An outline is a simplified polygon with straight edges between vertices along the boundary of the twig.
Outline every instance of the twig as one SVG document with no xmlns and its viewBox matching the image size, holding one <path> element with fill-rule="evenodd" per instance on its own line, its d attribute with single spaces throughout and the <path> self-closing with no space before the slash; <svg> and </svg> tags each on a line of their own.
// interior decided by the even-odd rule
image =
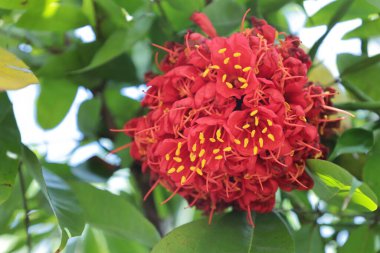
<svg viewBox="0 0 380 253">
<path fill-rule="evenodd" d="M 23 207 L 25 212 L 25 217 L 24 221 L 25 227 L 27 248 L 29 253 L 32 252 L 32 240 L 31 236 L 28 231 L 30 226 L 29 212 L 26 195 L 26 188 L 25 184 L 24 177 L 21 167 L 22 167 L 22 163 L 20 162 L 18 169 L 19 175 L 20 184 Z"/>
</svg>

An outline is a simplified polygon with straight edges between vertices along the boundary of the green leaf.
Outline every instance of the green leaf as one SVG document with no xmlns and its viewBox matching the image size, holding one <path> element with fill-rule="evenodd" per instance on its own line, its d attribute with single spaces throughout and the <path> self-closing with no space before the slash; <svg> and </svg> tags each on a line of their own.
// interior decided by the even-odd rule
<svg viewBox="0 0 380 253">
<path fill-rule="evenodd" d="M 63 32 L 87 25 L 89 22 L 87 18 L 79 7 L 69 4 L 61 4 L 57 2 L 52 2 L 47 4 L 44 9 L 39 10 L 31 9 L 22 15 L 16 24 L 17 26 L 25 29 L 42 31 Z"/>
<path fill-rule="evenodd" d="M 373 136 L 372 132 L 364 129 L 358 128 L 353 128 L 344 132 L 339 138 L 333 151 L 330 155 L 329 160 L 331 161 L 340 155 L 350 153 L 366 153 L 370 150 L 373 145 Z"/>
<path fill-rule="evenodd" d="M 49 203 L 52 210 L 58 221 L 61 232 L 61 240 L 60 249 L 64 248 L 70 236 L 77 236 L 82 233 L 84 226 L 84 220 L 82 211 L 79 207 L 78 203 L 68 185 L 63 179 L 47 170 L 42 171 L 39 161 L 33 152 L 24 146 L 23 151 L 23 161 L 29 172 L 30 171 L 34 178 L 38 183 L 42 191 Z"/>
<path fill-rule="evenodd" d="M 82 7 L 83 14 L 87 17 L 91 25 L 91 26 L 95 26 L 96 24 L 95 9 L 93 0 L 83 0 Z"/>
<path fill-rule="evenodd" d="M 121 237 L 114 236 L 114 235 L 93 227 L 89 225 L 89 227 L 85 229 L 84 233 L 81 239 L 82 243 L 78 245 L 73 252 L 80 252 L 103 253 L 113 253 L 117 252 L 130 253 L 149 253 L 149 250 L 145 247 Z"/>
<path fill-rule="evenodd" d="M 377 252 L 375 249 L 375 231 L 374 231 L 367 226 L 361 226 L 351 231 L 349 237 L 347 241 L 343 246 L 343 247 L 338 249 L 338 253 L 373 253 Z"/>
<path fill-rule="evenodd" d="M 95 136 L 100 120 L 101 101 L 99 97 L 97 97 L 92 99 L 84 101 L 80 106 L 78 112 L 78 121 L 77 119 L 79 131 L 80 129 L 85 135 L 90 136 Z"/>
<path fill-rule="evenodd" d="M 258 7 L 262 15 L 265 16 L 269 13 L 277 11 L 283 7 L 285 5 L 293 1 L 285 0 L 266 0 L 264 1 L 259 1 L 258 3 Z"/>
<path fill-rule="evenodd" d="M 66 115 L 70 108 L 75 98 L 78 87 L 69 81 L 65 79 L 46 79 L 41 79 L 41 91 L 38 98 L 37 103 L 37 120 L 41 127 L 45 129 L 49 129 L 53 128 L 59 124 L 63 119 Z"/>
<path fill-rule="evenodd" d="M 28 66 L 14 55 L 6 50 L 0 47 L 0 58 L 2 59 L 0 63 L 0 90 L 15 89 L 19 89 L 31 84 L 38 84 L 39 82 L 35 75 L 31 71 Z"/>
<path fill-rule="evenodd" d="M 231 0 L 216 0 L 211 3 L 204 8 L 204 13 L 208 16 L 215 27 L 219 35 L 227 35 L 235 30 L 239 29 L 241 21 L 243 17 L 244 13 L 244 7 L 235 1 Z"/>
<path fill-rule="evenodd" d="M 120 7 L 112 0 L 94 0 L 94 2 L 98 4 L 105 12 L 108 17 L 112 22 L 114 24 L 118 27 L 123 28 L 127 26 L 126 18 L 125 15 Z"/>
<path fill-rule="evenodd" d="M 364 182 L 366 182 L 374 191 L 379 198 L 380 198 L 380 172 L 378 168 L 378 167 L 380 163 L 380 131 L 378 130 L 376 131 L 375 132 L 375 142 L 373 147 L 369 153 L 368 156 L 367 161 L 364 166 L 363 170 L 363 174 Z"/>
<path fill-rule="evenodd" d="M 159 235 L 154 227 L 134 206 L 123 199 L 122 197 L 114 195 L 110 192 L 97 189 L 89 185 L 82 183 L 73 183 L 72 186 L 84 211 L 87 222 L 95 227 L 122 237 L 139 242 L 144 245 L 150 247 L 159 241 Z"/>
<path fill-rule="evenodd" d="M 300 230 L 295 233 L 295 239 L 296 253 L 324 253 L 324 245 L 321 236 L 319 232 L 319 226 L 310 224 L 304 224 Z"/>
<path fill-rule="evenodd" d="M 28 8 L 37 4 L 42 4 L 42 1 L 40 0 L 27 0 L 29 1 L 21 0 L 0 0 L 0 8 L 7 9 L 24 9 Z"/>
<path fill-rule="evenodd" d="M 200 252 L 215 253 L 230 253 L 234 252 L 245 253 L 267 253 L 271 252 L 282 253 L 291 253 L 295 252 L 293 240 L 286 226 L 281 219 L 274 213 L 256 215 L 255 224 L 255 228 L 247 223 L 245 214 L 240 212 L 226 214 L 214 218 L 211 224 L 207 224 L 207 220 L 203 219 L 186 224 L 175 229 L 166 236 L 153 248 L 152 253 L 196 253 Z"/>
<path fill-rule="evenodd" d="M 21 139 L 13 112 L 12 105 L 9 100 L 5 92 L 0 92 L 0 204 L 7 200 L 13 190 L 16 176 L 18 172 L 19 158 L 21 151 Z"/>
<path fill-rule="evenodd" d="M 306 24 L 307 27 L 314 26 L 327 25 L 332 19 L 334 14 L 338 11 L 342 4 L 347 4 L 347 0 L 338 0 L 331 3 L 325 6 L 312 16 L 309 19 Z M 347 12 L 342 15 L 341 21 L 345 21 L 357 18 L 367 18 L 371 14 L 379 12 L 380 8 L 376 9 L 375 7 L 366 0 L 355 0 L 352 4 L 351 8 Z"/>
<path fill-rule="evenodd" d="M 359 38 L 366 39 L 374 37 L 379 37 L 380 35 L 380 18 L 376 18 L 378 19 L 372 20 L 364 21 L 362 25 L 344 35 L 343 39 Z"/>
<path fill-rule="evenodd" d="M 349 203 L 351 208 L 355 207 L 366 210 L 373 211 L 377 209 L 377 197 L 373 192 L 366 184 L 359 181 L 348 172 L 339 166 L 328 161 L 315 159 L 308 159 L 307 164 L 308 168 L 311 170 L 313 179 L 314 179 L 315 183 L 313 190 L 320 198 L 326 201 L 336 201 L 344 207 Z"/>
<path fill-rule="evenodd" d="M 116 3 L 123 8 L 130 14 L 133 15 L 136 11 L 140 9 L 145 8 L 148 6 L 148 2 L 144 0 L 115 0 Z"/>
<path fill-rule="evenodd" d="M 374 57 L 367 58 L 363 56 L 356 56 L 348 54 L 339 54 L 337 57 L 337 63 L 339 71 L 341 74 L 341 78 L 346 82 L 358 88 L 367 95 L 376 100 L 380 100 L 380 86 L 377 85 L 377 82 L 380 78 L 380 55 L 372 56 Z"/>
</svg>

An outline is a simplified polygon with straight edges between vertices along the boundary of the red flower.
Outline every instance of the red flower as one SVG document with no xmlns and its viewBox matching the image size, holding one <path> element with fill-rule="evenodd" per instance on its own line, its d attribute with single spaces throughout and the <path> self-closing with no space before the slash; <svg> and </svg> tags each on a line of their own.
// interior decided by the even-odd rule
<svg viewBox="0 0 380 253">
<path fill-rule="evenodd" d="M 299 38 L 287 35 L 283 41 L 278 36 L 278 32 L 263 20 L 252 18 L 254 28 L 243 30 L 228 37 L 219 37 L 208 18 L 203 13 L 195 13 L 191 18 L 210 38 L 197 33 L 189 32 L 185 37 L 185 44 L 166 43 L 164 47 L 157 46 L 168 53 L 158 67 L 164 72 L 156 76 L 149 74 L 147 78 L 149 88 L 142 103 L 151 110 L 146 116 L 131 120 L 125 125 L 124 132 L 134 138 L 131 147 L 131 155 L 142 162 L 144 171 L 150 174 L 155 187 L 159 182 L 175 194 L 179 194 L 189 201 L 190 206 L 196 206 L 212 216 L 215 211 L 220 211 L 229 206 L 248 211 L 267 212 L 272 210 L 275 202 L 275 194 L 278 188 L 286 191 L 311 189 L 314 183 L 305 170 L 305 159 L 324 157 L 324 148 L 320 142 L 320 135 L 325 130 L 336 126 L 337 120 L 328 119 L 328 115 L 335 112 L 330 100 L 335 93 L 330 87 L 326 90 L 309 82 L 307 78 L 307 72 L 311 64 L 310 59 L 300 47 Z"/>
</svg>

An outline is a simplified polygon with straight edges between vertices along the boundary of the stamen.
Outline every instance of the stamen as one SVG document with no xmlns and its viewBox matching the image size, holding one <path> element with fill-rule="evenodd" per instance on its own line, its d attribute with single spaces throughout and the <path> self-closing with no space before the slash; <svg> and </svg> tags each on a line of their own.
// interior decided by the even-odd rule
<svg viewBox="0 0 380 253">
<path fill-rule="evenodd" d="M 221 155 L 217 155 L 219 156 L 215 156 L 215 160 L 219 160 L 223 159 L 223 156 Z"/>
<path fill-rule="evenodd" d="M 251 67 L 247 66 L 249 67 L 242 68 L 244 69 L 241 71 L 246 72 L 247 72 L 251 70 Z"/>
<path fill-rule="evenodd" d="M 202 76 L 204 78 L 207 76 L 210 70 L 208 67 L 203 73 Z"/>
<path fill-rule="evenodd" d="M 166 161 L 169 161 L 170 160 L 170 156 L 171 155 L 167 154 L 165 156 Z"/>
<path fill-rule="evenodd" d="M 176 172 L 179 173 L 185 169 L 186 168 L 182 165 L 178 167 Z"/>
<path fill-rule="evenodd" d="M 250 125 L 248 124 L 246 124 L 241 128 L 246 129 L 250 127 Z"/>
<path fill-rule="evenodd" d="M 256 155 L 257 155 L 258 151 L 258 147 L 256 146 L 254 146 L 253 150 L 253 154 Z"/>
<path fill-rule="evenodd" d="M 216 69 L 218 70 L 221 68 L 217 65 L 213 65 L 209 67 L 212 69 Z"/>
<path fill-rule="evenodd" d="M 271 125 L 272 127 L 273 123 L 271 120 L 267 119 L 267 122 L 270 127 Z"/>
<path fill-rule="evenodd" d="M 181 179 L 181 185 L 184 185 L 186 181 L 187 180 L 185 176 L 182 176 Z"/>
<path fill-rule="evenodd" d="M 230 82 L 226 82 L 227 87 L 231 89 L 233 88 L 233 86 Z"/>
<path fill-rule="evenodd" d="M 259 124 L 259 119 L 256 115 L 255 120 L 255 126 L 258 126 Z"/>
<path fill-rule="evenodd" d="M 214 138 L 209 138 L 209 141 L 213 143 L 217 142 L 216 141 L 216 139 Z"/>
<path fill-rule="evenodd" d="M 205 141 L 204 134 L 203 132 L 200 132 L 199 135 L 200 144 L 204 144 Z"/>
<path fill-rule="evenodd" d="M 251 112 L 250 115 L 251 116 L 253 117 L 254 116 L 258 113 L 258 110 L 255 110 Z"/>
<path fill-rule="evenodd" d="M 218 50 L 218 53 L 221 54 L 225 53 L 227 49 L 226 48 L 222 48 Z"/>
<path fill-rule="evenodd" d="M 267 127 L 266 127 L 262 129 L 262 133 L 266 133 L 268 129 Z"/>
<path fill-rule="evenodd" d="M 222 150 L 226 152 L 228 151 L 232 151 L 232 147 L 228 147 L 230 146 L 226 147 Z"/>
<path fill-rule="evenodd" d="M 224 142 L 223 138 L 222 140 L 221 137 L 221 129 L 219 128 L 216 132 L 216 137 L 219 142 Z"/>
<path fill-rule="evenodd" d="M 206 164 L 206 159 L 202 159 L 201 163 L 201 167 L 204 168 Z"/>
<path fill-rule="evenodd" d="M 255 136 L 256 130 L 252 130 L 251 133 L 251 138 L 253 138 Z"/>
<path fill-rule="evenodd" d="M 241 53 L 240 52 L 236 52 L 232 55 L 235 57 L 240 57 L 241 55 Z"/>
<path fill-rule="evenodd" d="M 260 137 L 259 140 L 259 145 L 261 149 L 263 146 L 263 142 L 264 144 L 263 138 Z"/>
<path fill-rule="evenodd" d="M 174 173 L 174 172 L 177 170 L 173 167 L 169 169 L 167 173 L 170 174 Z"/>
<path fill-rule="evenodd" d="M 216 154 L 220 152 L 220 149 L 216 148 L 218 149 L 214 149 L 213 152 L 213 154 Z"/>
<path fill-rule="evenodd" d="M 195 152 L 197 148 L 197 144 L 195 142 L 192 147 L 192 151 Z"/>
<path fill-rule="evenodd" d="M 230 59 L 228 56 L 227 58 L 225 58 L 223 62 L 224 64 L 228 64 L 228 63 Z"/>
<path fill-rule="evenodd" d="M 248 87 L 248 83 L 244 83 L 240 88 L 241 89 L 246 89 Z"/>
<path fill-rule="evenodd" d="M 201 177 L 203 174 L 203 173 L 201 169 L 200 168 L 196 168 L 196 173 L 200 175 Z"/>
<path fill-rule="evenodd" d="M 179 163 L 182 162 L 182 158 L 178 157 L 173 157 L 173 160 Z"/>
<path fill-rule="evenodd" d="M 175 154 L 177 156 L 181 155 L 180 154 L 180 151 L 182 147 L 182 142 L 178 142 L 177 147 Z"/>
<path fill-rule="evenodd" d="M 275 138 L 273 134 L 268 134 L 267 136 L 271 141 L 275 141 Z"/>
<path fill-rule="evenodd" d="M 240 143 L 242 142 L 238 139 L 234 139 L 234 143 L 238 145 L 242 144 Z"/>
<path fill-rule="evenodd" d="M 248 138 L 244 138 L 244 148 L 246 148 L 248 146 L 249 140 Z"/>
<path fill-rule="evenodd" d="M 196 154 L 192 153 L 190 153 L 190 158 L 191 162 L 194 162 L 196 159 Z"/>
<path fill-rule="evenodd" d="M 237 64 L 233 66 L 235 67 L 233 68 L 238 69 L 242 69 L 242 66 Z"/>
<path fill-rule="evenodd" d="M 201 158 L 205 153 L 206 152 L 205 149 L 201 149 L 201 151 L 200 151 L 198 156 Z"/>
<path fill-rule="evenodd" d="M 227 75 L 225 73 L 222 77 L 222 82 L 225 82 L 227 77 Z"/>
<path fill-rule="evenodd" d="M 242 83 L 246 83 L 248 81 L 246 79 L 242 77 L 238 77 L 238 81 Z"/>
</svg>

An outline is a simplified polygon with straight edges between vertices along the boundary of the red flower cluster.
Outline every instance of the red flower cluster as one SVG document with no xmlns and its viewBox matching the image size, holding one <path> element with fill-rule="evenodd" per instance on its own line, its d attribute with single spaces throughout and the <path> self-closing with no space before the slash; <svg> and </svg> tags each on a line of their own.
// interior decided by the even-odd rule
<svg viewBox="0 0 380 253">
<path fill-rule="evenodd" d="M 305 159 L 323 157 L 319 134 L 330 120 L 326 116 L 334 112 L 330 99 L 335 93 L 332 89 L 324 89 L 309 82 L 307 76 L 307 72 L 311 64 L 310 59 L 300 47 L 300 42 L 297 37 L 280 34 L 263 20 L 252 18 L 253 28 L 242 30 L 228 37 L 219 37 L 208 18 L 203 13 L 194 13 L 192 19 L 209 37 L 191 31 L 186 34 L 184 44 L 168 43 L 162 48 L 167 54 L 159 66 L 163 74 L 149 78 L 147 93 L 141 105 L 151 108 L 146 116 L 133 119 L 126 124 L 124 130 L 127 135 L 132 136 L 131 155 L 142 163 L 144 171 L 149 172 L 155 186 L 160 183 L 175 194 L 180 194 L 189 202 L 190 206 L 195 206 L 212 215 L 214 211 L 219 211 L 231 206 L 241 210 L 263 212 L 271 211 L 274 207 L 276 191 L 280 188 L 285 191 L 309 189 L 313 187 L 313 181 L 305 171 Z"/>
</svg>

